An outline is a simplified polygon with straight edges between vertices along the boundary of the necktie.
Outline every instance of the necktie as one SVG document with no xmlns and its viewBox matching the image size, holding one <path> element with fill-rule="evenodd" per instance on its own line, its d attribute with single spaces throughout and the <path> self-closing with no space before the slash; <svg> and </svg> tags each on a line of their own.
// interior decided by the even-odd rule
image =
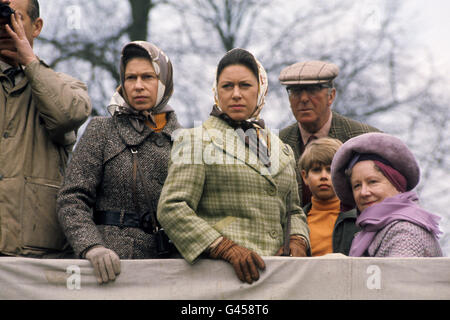
<svg viewBox="0 0 450 320">
<path fill-rule="evenodd" d="M 15 76 L 21 72 L 21 69 L 17 67 L 16 68 L 12 67 L 13 68 L 8 68 L 8 69 L 4 71 L 4 73 L 11 81 L 14 87 L 15 85 Z"/>
<path fill-rule="evenodd" d="M 308 139 L 306 145 L 304 146 L 306 146 L 312 141 L 316 139 L 318 139 L 315 135 L 311 135 Z"/>
</svg>

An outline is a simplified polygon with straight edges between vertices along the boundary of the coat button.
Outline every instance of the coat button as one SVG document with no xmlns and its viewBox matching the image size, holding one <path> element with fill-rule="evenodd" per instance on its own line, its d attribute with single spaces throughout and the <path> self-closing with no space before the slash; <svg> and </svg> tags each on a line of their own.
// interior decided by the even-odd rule
<svg viewBox="0 0 450 320">
<path fill-rule="evenodd" d="M 287 145 L 286 144 L 283 148 L 283 152 L 287 155 L 291 154 L 290 153 L 290 151 Z"/>
<path fill-rule="evenodd" d="M 271 196 L 275 196 L 277 194 L 277 190 L 276 187 L 272 186 L 271 185 L 267 191 L 267 194 Z"/>
<path fill-rule="evenodd" d="M 3 180 L 3 176 L 4 175 L 0 174 L 0 181 Z"/>
<path fill-rule="evenodd" d="M 3 135 L 3 136 L 6 140 L 9 136 L 9 135 L 6 131 Z"/>
<path fill-rule="evenodd" d="M 164 142 L 165 142 L 163 137 L 159 137 L 157 138 L 156 138 L 155 142 L 158 147 L 162 147 L 164 146 Z"/>
<path fill-rule="evenodd" d="M 216 138 L 213 138 L 213 141 L 219 145 L 221 146 L 223 145 L 223 141 L 222 138 L 218 137 L 214 137 Z"/>
<path fill-rule="evenodd" d="M 278 232 L 275 230 L 271 230 L 269 233 L 270 236 L 275 239 L 278 238 Z"/>
</svg>

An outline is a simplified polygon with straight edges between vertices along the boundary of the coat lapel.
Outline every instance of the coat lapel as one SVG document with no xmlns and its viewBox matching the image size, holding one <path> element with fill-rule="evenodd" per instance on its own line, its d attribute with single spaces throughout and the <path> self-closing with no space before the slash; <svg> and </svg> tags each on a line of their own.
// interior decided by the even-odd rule
<svg viewBox="0 0 450 320">
<path fill-rule="evenodd" d="M 128 147 L 132 147 L 140 145 L 151 134 L 151 130 L 146 125 L 141 135 L 133 127 L 129 121 L 127 117 L 115 117 L 117 116 L 111 118 L 112 124 L 112 129 L 110 133 L 112 136 L 116 136 L 118 138 L 112 138 L 107 140 L 107 144 L 105 145 L 103 162 L 105 163 L 120 153 Z"/>
<path fill-rule="evenodd" d="M 128 117 L 111 117 L 112 125 L 112 130 L 110 134 L 117 137 L 108 140 L 109 143 L 105 146 L 104 163 L 111 159 L 128 147 L 135 147 L 141 145 L 147 138 L 148 140 L 153 132 L 154 131 L 145 126 L 142 133 L 138 133 L 133 127 L 127 118 Z M 161 134 L 167 136 L 170 142 L 171 140 L 171 134 L 177 129 L 181 127 L 174 112 L 169 112 L 168 115 L 167 123 L 161 132 Z"/>
<path fill-rule="evenodd" d="M 270 132 L 270 138 L 272 142 L 271 153 L 271 161 L 272 165 L 270 171 L 257 159 L 256 155 L 252 153 L 246 148 L 245 144 L 234 131 L 234 130 L 223 121 L 215 117 L 211 117 L 204 122 L 203 127 L 204 128 L 203 137 L 203 141 L 210 141 L 215 146 L 216 150 L 220 150 L 223 153 L 219 155 L 217 159 L 222 161 L 221 163 L 226 164 L 230 162 L 235 163 L 238 161 L 248 166 L 260 174 L 272 184 L 276 185 L 273 177 L 277 175 L 289 162 L 289 148 L 280 142 L 280 140 Z M 227 161 L 226 156 L 227 155 L 232 158 Z"/>
<path fill-rule="evenodd" d="M 120 116 L 118 117 L 113 117 L 114 124 L 115 124 L 119 135 L 122 139 L 123 143 L 127 146 L 137 146 L 141 144 L 144 140 L 148 138 L 152 131 L 145 125 L 142 133 L 137 132 L 130 123 L 128 118 L 125 116 Z"/>
<path fill-rule="evenodd" d="M 342 125 L 342 121 L 340 119 L 338 114 L 334 112 L 333 112 L 331 125 L 329 133 L 329 137 L 330 137 L 343 141 L 347 140 L 345 134 L 345 132 Z"/>
<path fill-rule="evenodd" d="M 289 127 L 289 131 L 285 137 L 284 136 L 285 143 L 286 143 L 291 146 L 295 156 L 295 159 L 298 159 L 300 156 L 300 144 L 302 143 L 302 139 L 300 133 L 300 132 L 297 121 L 294 124 Z"/>
</svg>

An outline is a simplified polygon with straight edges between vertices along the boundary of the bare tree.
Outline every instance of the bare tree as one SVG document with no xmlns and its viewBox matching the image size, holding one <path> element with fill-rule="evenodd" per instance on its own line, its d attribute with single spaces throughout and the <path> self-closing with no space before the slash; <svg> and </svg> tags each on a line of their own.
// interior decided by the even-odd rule
<svg viewBox="0 0 450 320">
<path fill-rule="evenodd" d="M 121 48 L 126 41 L 147 39 L 149 31 L 150 19 L 149 13 L 158 5 L 164 2 L 163 0 L 127 0 L 128 6 L 123 6 L 124 1 L 93 1 L 79 0 L 77 1 L 65 1 L 65 6 L 59 6 L 60 13 L 55 16 L 67 18 L 67 12 L 63 12 L 70 6 L 77 6 L 82 17 L 82 26 L 78 30 L 74 28 L 61 28 L 65 23 L 64 19 L 57 21 L 53 21 L 49 27 L 51 30 L 40 37 L 41 42 L 51 48 L 53 58 L 47 62 L 51 67 L 58 68 L 62 65 L 69 68 L 72 74 L 82 73 L 89 74 L 89 84 L 95 91 L 90 90 L 94 101 L 94 114 L 104 114 L 105 98 L 111 95 L 111 87 L 116 85 L 119 81 L 119 76 L 118 66 Z"/>
<path fill-rule="evenodd" d="M 202 56 L 201 64 L 208 62 L 213 65 L 212 56 L 216 59 L 232 48 L 241 47 L 250 49 L 263 63 L 269 76 L 274 113 L 279 114 L 278 110 L 287 104 L 286 95 L 278 80 L 278 75 L 283 67 L 301 60 L 311 59 L 332 61 L 338 64 L 341 70 L 337 83 L 338 98 L 333 108 L 341 113 L 362 120 L 378 113 L 384 113 L 404 103 L 416 100 L 418 92 L 401 98 L 397 94 L 397 83 L 400 79 L 395 78 L 399 68 L 397 64 L 398 54 L 404 48 L 397 40 L 401 35 L 400 25 L 396 23 L 396 15 L 399 9 L 397 1 L 386 1 L 384 7 L 376 12 L 376 22 L 367 27 L 363 21 L 375 13 L 370 8 L 362 10 L 353 2 L 345 0 L 329 4 L 324 2 L 304 1 L 300 4 L 292 1 L 193 0 L 171 3 L 180 17 L 181 25 L 174 25 L 174 29 L 180 30 L 183 36 L 176 44 L 183 43 L 173 50 L 186 58 L 195 54 Z M 212 77 L 205 77 L 204 70 L 200 65 L 194 71 L 190 70 L 191 79 L 208 79 L 208 86 Z M 278 126 L 286 125 L 293 118 L 287 111 L 284 116 L 271 123 Z M 363 13 L 359 19 L 354 18 L 358 10 Z M 346 27 L 337 30 L 339 23 Z M 182 49 L 187 47 L 192 48 L 187 52 Z M 423 91 L 428 87 L 424 84 Z"/>
</svg>

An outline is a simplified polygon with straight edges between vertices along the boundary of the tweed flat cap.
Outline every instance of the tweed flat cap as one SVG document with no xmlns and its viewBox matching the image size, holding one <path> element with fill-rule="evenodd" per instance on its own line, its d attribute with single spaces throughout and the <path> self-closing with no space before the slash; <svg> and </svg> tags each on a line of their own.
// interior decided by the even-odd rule
<svg viewBox="0 0 450 320">
<path fill-rule="evenodd" d="M 280 72 L 279 79 L 282 85 L 287 85 L 313 84 L 326 83 L 331 81 L 339 74 L 339 69 L 337 65 L 328 62 L 318 61 L 309 61 L 303 62 L 296 63 L 285 68 Z"/>
<path fill-rule="evenodd" d="M 348 140 L 339 148 L 334 157 L 331 166 L 331 173 L 332 181 L 336 194 L 342 202 L 348 205 L 355 205 L 351 186 L 345 174 L 345 171 L 349 163 L 356 153 L 365 154 L 376 154 L 389 162 L 393 168 L 400 172 L 407 180 L 407 191 L 411 190 L 418 184 L 420 177 L 420 170 L 417 162 L 414 156 L 405 143 L 398 138 L 388 134 L 376 132 L 377 133 L 366 133 Z"/>
</svg>

